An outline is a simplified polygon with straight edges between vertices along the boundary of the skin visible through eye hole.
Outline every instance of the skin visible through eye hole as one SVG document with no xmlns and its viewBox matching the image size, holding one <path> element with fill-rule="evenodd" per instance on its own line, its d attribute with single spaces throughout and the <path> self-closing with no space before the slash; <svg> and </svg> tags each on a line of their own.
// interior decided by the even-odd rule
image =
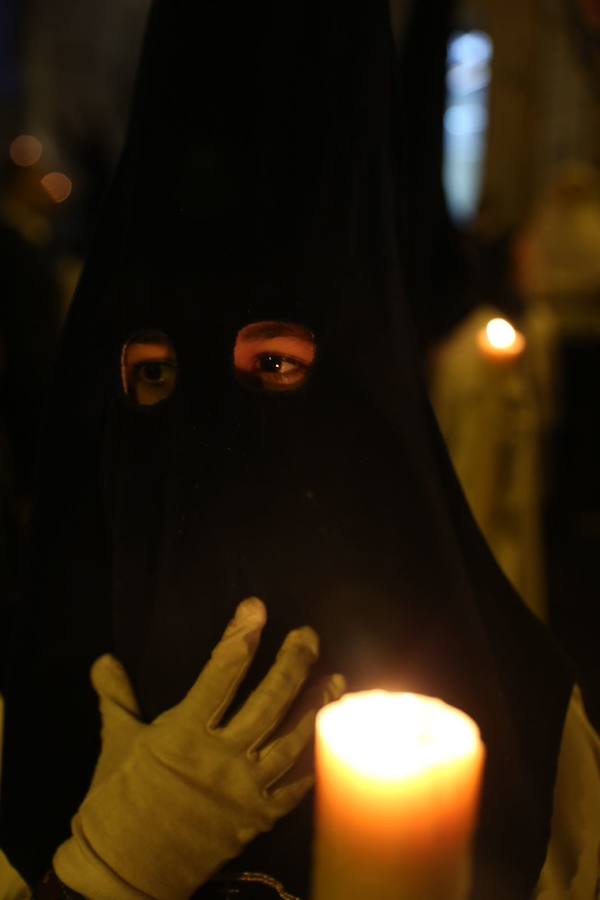
<svg viewBox="0 0 600 900">
<path fill-rule="evenodd" d="M 134 338 L 127 343 L 123 349 L 121 365 L 121 379 L 124 392 L 135 403 L 142 406 L 151 406 L 169 398 L 174 391 L 177 377 L 177 359 L 173 346 L 167 337 L 155 334 L 151 336 L 142 336 Z"/>
<path fill-rule="evenodd" d="M 237 375 L 241 382 L 252 388 L 273 391 L 285 391 L 296 390 L 306 382 L 315 359 L 316 349 L 314 337 L 308 329 L 296 324 L 270 321 L 249 324 L 238 332 L 234 353 L 234 364 Z"/>
</svg>

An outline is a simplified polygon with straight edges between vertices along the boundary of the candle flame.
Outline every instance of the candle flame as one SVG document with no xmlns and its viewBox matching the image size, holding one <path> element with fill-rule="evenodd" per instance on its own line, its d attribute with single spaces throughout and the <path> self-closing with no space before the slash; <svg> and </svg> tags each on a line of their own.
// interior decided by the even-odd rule
<svg viewBox="0 0 600 900">
<path fill-rule="evenodd" d="M 525 339 L 522 333 L 515 329 L 510 322 L 502 318 L 491 318 L 485 327 L 480 329 L 477 334 L 477 342 L 480 350 L 485 357 L 500 361 L 515 359 L 521 355 L 525 347 Z"/>
<path fill-rule="evenodd" d="M 479 746 L 479 729 L 469 716 L 437 699 L 408 693 L 391 693 L 379 690 L 348 695 L 321 710 L 318 716 L 320 733 L 335 754 L 359 774 L 381 780 L 410 778 L 454 760 L 458 760 L 475 754 Z"/>
<path fill-rule="evenodd" d="M 493 318 L 486 324 L 486 334 L 489 344 L 496 349 L 510 349 L 515 345 L 517 338 L 517 333 L 514 327 L 506 320 L 502 318 Z"/>
</svg>

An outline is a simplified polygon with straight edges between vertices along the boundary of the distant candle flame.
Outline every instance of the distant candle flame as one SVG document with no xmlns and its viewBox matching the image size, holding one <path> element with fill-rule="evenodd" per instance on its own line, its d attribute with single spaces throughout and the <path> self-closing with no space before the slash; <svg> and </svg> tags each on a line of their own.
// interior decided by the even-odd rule
<svg viewBox="0 0 600 900">
<path fill-rule="evenodd" d="M 508 349 L 514 346 L 517 336 L 516 330 L 507 320 L 500 318 L 494 318 L 489 321 L 486 326 L 486 335 L 491 346 L 497 349 Z"/>
<path fill-rule="evenodd" d="M 9 156 L 16 166 L 27 167 L 35 165 L 40 159 L 42 155 L 43 149 L 41 141 L 33 135 L 23 134 L 15 138 L 11 143 L 9 149 Z"/>
<path fill-rule="evenodd" d="M 376 690 L 347 695 L 319 712 L 319 731 L 333 752 L 359 775 L 382 780 L 410 778 L 449 762 L 471 756 L 476 752 L 480 742 L 478 726 L 466 714 L 436 699 L 408 693 L 392 693 Z"/>
<path fill-rule="evenodd" d="M 509 359 L 515 358 L 523 352 L 525 345 L 525 338 L 520 332 L 516 330 L 510 322 L 500 317 L 489 320 L 486 326 L 479 331 L 477 338 L 480 349 L 485 356 L 499 360 L 504 358 Z"/>
</svg>

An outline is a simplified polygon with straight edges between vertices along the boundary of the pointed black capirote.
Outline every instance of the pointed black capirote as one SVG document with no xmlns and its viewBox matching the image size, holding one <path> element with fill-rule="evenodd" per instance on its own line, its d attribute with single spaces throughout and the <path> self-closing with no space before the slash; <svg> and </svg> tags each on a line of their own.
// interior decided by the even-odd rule
<svg viewBox="0 0 600 900">
<path fill-rule="evenodd" d="M 148 720 L 179 700 L 193 682 L 238 600 L 254 593 L 267 602 L 270 623 L 252 676 L 256 682 L 288 628 L 311 623 L 322 637 L 321 672 L 344 671 L 351 689 L 385 686 L 436 694 L 475 717 L 487 745 L 487 765 L 476 848 L 475 896 L 480 900 L 525 900 L 531 895 L 547 847 L 556 759 L 571 679 L 542 627 L 531 618 L 494 563 L 459 490 L 421 384 L 397 246 L 391 121 L 392 45 L 385 2 L 329 0 L 224 5 L 220 0 L 158 0 L 152 11 L 126 148 L 65 333 L 48 415 L 34 521 L 28 608 L 18 635 L 8 691 L 4 795 L 5 845 L 25 873 L 40 874 L 85 792 L 97 747 L 97 712 L 87 673 L 94 657 L 109 649 L 125 662 Z M 314 333 L 318 357 L 305 387 L 288 393 L 250 390 L 236 379 L 231 360 L 237 332 L 244 325 L 265 320 L 298 323 Z M 179 380 L 171 399 L 152 407 L 136 407 L 123 394 L 119 364 L 124 343 L 143 328 L 164 331 L 177 351 Z M 271 832 L 255 841 L 231 868 L 269 872 L 299 897 L 308 895 L 312 812 L 310 799 Z"/>
</svg>

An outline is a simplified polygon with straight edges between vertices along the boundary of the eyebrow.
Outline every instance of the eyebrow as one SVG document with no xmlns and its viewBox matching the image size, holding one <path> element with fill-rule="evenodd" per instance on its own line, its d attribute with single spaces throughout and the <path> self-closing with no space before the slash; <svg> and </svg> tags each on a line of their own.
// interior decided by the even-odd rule
<svg viewBox="0 0 600 900">
<path fill-rule="evenodd" d="M 306 328 L 302 326 L 291 324 L 275 322 L 267 322 L 247 326 L 240 331 L 242 339 L 248 341 L 254 341 L 285 336 L 292 337 L 301 340 L 305 340 L 314 343 L 314 335 Z"/>
</svg>

